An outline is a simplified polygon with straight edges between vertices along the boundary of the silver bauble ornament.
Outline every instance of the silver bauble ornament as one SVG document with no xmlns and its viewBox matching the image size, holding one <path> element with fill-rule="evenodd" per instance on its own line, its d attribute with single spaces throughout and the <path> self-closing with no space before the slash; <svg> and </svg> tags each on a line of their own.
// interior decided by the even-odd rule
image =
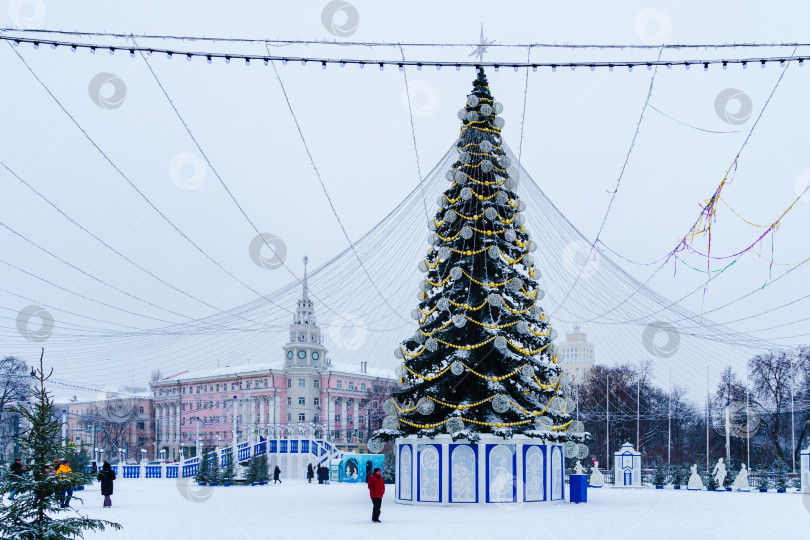
<svg viewBox="0 0 810 540">
<path fill-rule="evenodd" d="M 383 451 L 384 447 L 384 443 L 381 439 L 373 438 L 367 442 L 367 449 L 370 454 L 379 454 Z"/>
<path fill-rule="evenodd" d="M 525 321 L 519 321 L 516 326 L 516 330 L 521 334 L 525 334 L 524 335 L 529 333 L 529 326 L 527 322 Z"/>
<path fill-rule="evenodd" d="M 470 200 L 472 198 L 473 194 L 472 190 L 468 187 L 463 187 L 460 193 L 461 198 L 466 201 Z"/>
<path fill-rule="evenodd" d="M 492 171 L 493 167 L 492 162 L 489 160 L 485 159 L 481 161 L 480 166 L 480 170 L 485 173 Z"/>
<path fill-rule="evenodd" d="M 445 424 L 445 428 L 448 433 L 454 434 L 459 432 L 464 429 L 464 423 L 462 419 L 458 417 L 451 417 Z"/>
<path fill-rule="evenodd" d="M 396 415 L 397 411 L 393 398 L 385 400 L 383 404 L 383 410 L 386 415 Z"/>
<path fill-rule="evenodd" d="M 402 378 L 406 375 L 406 370 L 404 366 L 402 365 L 398 365 L 395 369 L 395 373 L 398 378 Z"/>
<path fill-rule="evenodd" d="M 443 261 L 449 259 L 451 255 L 451 252 L 449 248 L 445 246 L 442 246 L 438 251 L 439 258 Z"/>
<path fill-rule="evenodd" d="M 390 430 L 398 430 L 400 426 L 399 419 L 395 416 L 386 416 L 383 420 L 382 425 L 383 429 Z"/>
<path fill-rule="evenodd" d="M 481 152 L 486 153 L 488 153 L 492 151 L 493 147 L 492 143 L 488 140 L 483 140 L 478 145 Z"/>
<path fill-rule="evenodd" d="M 418 412 L 423 415 L 430 415 L 434 411 L 435 407 L 434 402 L 430 399 L 426 397 L 421 397 L 417 402 L 416 407 Z"/>
<path fill-rule="evenodd" d="M 414 335 L 413 340 L 421 345 L 425 343 L 426 337 L 421 331 L 417 331 Z"/>
<path fill-rule="evenodd" d="M 469 239 L 473 236 L 473 232 L 471 228 L 467 226 L 465 226 L 461 229 L 460 233 L 463 239 Z"/>
<path fill-rule="evenodd" d="M 535 426 L 537 430 L 544 431 L 551 431 L 553 425 L 553 421 L 549 417 L 540 415 L 535 418 Z"/>
<path fill-rule="evenodd" d="M 500 166 L 503 168 L 508 168 L 511 164 L 511 159 L 507 156 L 501 156 L 498 161 Z"/>
<path fill-rule="evenodd" d="M 445 311 L 449 310 L 450 305 L 449 301 L 445 298 L 441 297 L 437 302 L 437 309 L 443 311 Z"/>
<path fill-rule="evenodd" d="M 582 433 L 585 431 L 584 424 L 583 422 L 574 420 L 568 430 L 571 433 Z"/>
<path fill-rule="evenodd" d="M 487 254 L 490 258 L 494 259 L 498 259 L 500 255 L 500 251 L 498 247 L 496 246 L 492 246 L 487 250 Z"/>
<path fill-rule="evenodd" d="M 444 213 L 443 220 L 446 224 L 451 224 L 455 222 L 457 218 L 457 214 L 452 210 L 449 210 Z M 443 195 L 441 199 L 444 199 Z"/>
<path fill-rule="evenodd" d="M 505 350 L 507 346 L 507 339 L 503 336 L 499 336 L 497 337 L 496 337 L 493 343 L 496 348 L 500 350 Z"/>
<path fill-rule="evenodd" d="M 526 206 L 524 201 L 522 200 L 518 200 L 516 207 L 517 212 L 521 212 L 525 211 Z"/>
<path fill-rule="evenodd" d="M 458 280 L 462 278 L 463 273 L 460 267 L 454 266 L 456 267 L 451 268 L 450 273 L 450 278 L 454 280 Z"/>
<path fill-rule="evenodd" d="M 454 174 L 454 179 L 458 184 L 462 184 L 466 182 L 467 178 L 466 174 L 462 171 L 455 171 Z"/>
<path fill-rule="evenodd" d="M 493 105 L 493 109 L 496 114 L 500 114 L 503 110 L 503 106 L 502 103 L 498 102 L 494 102 Z"/>
<path fill-rule="evenodd" d="M 534 259 L 532 255 L 527 254 L 522 259 L 524 266 L 529 267 L 531 267 L 534 263 Z M 538 277 L 536 273 L 535 278 L 536 280 L 539 276 Z"/>
<path fill-rule="evenodd" d="M 563 444 L 563 453 L 565 457 L 571 459 L 576 458 L 578 454 L 577 449 L 577 443 L 570 441 L 568 441 Z"/>
<path fill-rule="evenodd" d="M 519 291 L 523 288 L 524 284 L 523 280 L 520 278 L 511 278 L 513 279 L 509 280 L 508 285 L 512 290 Z"/>
<path fill-rule="evenodd" d="M 452 170 L 448 170 L 445 175 L 446 180 L 449 182 L 453 182 L 454 180 L 454 171 Z"/>
<path fill-rule="evenodd" d="M 496 220 L 498 216 L 496 209 L 491 206 L 486 208 L 484 212 L 484 217 L 489 220 L 492 221 Z"/>
<path fill-rule="evenodd" d="M 428 268 L 427 265 L 424 260 L 423 260 L 418 263 L 418 270 L 423 273 L 424 273 L 428 272 Z"/>
<path fill-rule="evenodd" d="M 487 298 L 489 305 L 493 307 L 498 308 L 503 304 L 503 299 L 500 295 L 496 293 L 491 293 Z"/>
<path fill-rule="evenodd" d="M 480 112 L 483 116 L 488 116 L 493 113 L 492 112 L 492 108 L 489 104 L 486 103 L 482 105 L 481 106 L 479 110 Z"/>
<path fill-rule="evenodd" d="M 471 159 L 471 157 L 469 153 L 465 152 L 461 152 L 459 155 L 459 161 L 463 164 L 469 164 Z"/>
<path fill-rule="evenodd" d="M 439 344 L 437 340 L 433 338 L 428 338 L 430 339 L 427 339 L 424 346 L 430 352 L 435 352 L 437 349 Z"/>
<path fill-rule="evenodd" d="M 491 403 L 494 411 L 499 414 L 504 413 L 509 410 L 511 404 L 509 400 L 506 396 L 500 395 L 496 395 L 493 399 Z"/>
<path fill-rule="evenodd" d="M 549 339 L 553 341 L 554 340 L 556 340 L 558 336 L 558 332 L 554 329 L 552 328 L 549 333 Z"/>
<path fill-rule="evenodd" d="M 450 365 L 450 370 L 452 374 L 457 376 L 462 374 L 464 371 L 464 366 L 461 362 L 457 361 L 455 361 Z"/>
<path fill-rule="evenodd" d="M 498 191 L 496 194 L 495 199 L 497 203 L 501 204 L 505 204 L 507 203 L 509 198 L 507 194 L 503 191 Z"/>
<path fill-rule="evenodd" d="M 501 117 L 496 117 L 493 122 L 493 126 L 497 128 L 503 128 L 505 124 L 505 120 Z"/>
<path fill-rule="evenodd" d="M 457 117 L 462 121 L 466 120 L 467 116 L 467 112 L 466 108 L 461 108 L 457 113 Z"/>
<path fill-rule="evenodd" d="M 467 115 L 467 119 L 471 122 L 476 122 L 479 120 L 479 116 L 477 112 L 475 111 L 469 111 Z"/>
<path fill-rule="evenodd" d="M 534 375 L 534 368 L 530 365 L 524 365 L 521 369 L 521 373 L 523 377 L 531 379 Z"/>
<path fill-rule="evenodd" d="M 537 247 L 537 243 L 532 240 L 530 240 L 528 245 L 527 248 L 529 252 L 533 252 L 536 251 Z"/>
<path fill-rule="evenodd" d="M 469 95 L 467 99 L 467 105 L 470 107 L 477 107 L 479 103 L 479 99 L 477 96 L 473 95 Z"/>
<path fill-rule="evenodd" d="M 513 243 L 516 238 L 516 232 L 512 229 L 508 229 L 504 234 L 504 240 L 511 243 L 512 241 Z"/>
<path fill-rule="evenodd" d="M 458 328 L 462 328 L 466 324 L 467 320 L 463 315 L 458 314 L 453 317 L 452 321 L 454 325 Z"/>
<path fill-rule="evenodd" d="M 577 458 L 581 460 L 587 458 L 589 455 L 589 449 L 587 445 L 583 444 L 579 443 L 581 444 L 577 444 Z"/>
<path fill-rule="evenodd" d="M 538 289 L 535 298 L 536 301 L 539 301 L 543 299 L 545 295 L 545 294 L 544 290 L 540 289 Z M 542 309 L 539 309 L 540 313 L 542 313 Z"/>
<path fill-rule="evenodd" d="M 403 352 L 402 351 L 399 347 L 394 350 L 394 354 L 395 358 L 400 360 L 404 358 Z"/>
</svg>

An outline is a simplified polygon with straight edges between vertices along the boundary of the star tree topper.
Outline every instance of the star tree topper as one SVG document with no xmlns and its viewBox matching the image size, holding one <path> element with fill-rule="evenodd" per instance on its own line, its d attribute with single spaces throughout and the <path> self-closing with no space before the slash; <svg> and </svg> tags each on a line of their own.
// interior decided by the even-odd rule
<svg viewBox="0 0 810 540">
<path fill-rule="evenodd" d="M 491 45 L 494 44 L 495 40 L 487 41 L 484 35 L 483 28 L 483 22 L 481 26 L 480 40 L 478 46 L 468 56 L 479 56 L 479 61 L 483 62 L 483 55 L 487 52 L 487 48 Z"/>
</svg>

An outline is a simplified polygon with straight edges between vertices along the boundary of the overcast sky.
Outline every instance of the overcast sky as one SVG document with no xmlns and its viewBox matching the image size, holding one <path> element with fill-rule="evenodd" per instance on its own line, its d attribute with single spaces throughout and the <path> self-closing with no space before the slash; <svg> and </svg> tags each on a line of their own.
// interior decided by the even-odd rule
<svg viewBox="0 0 810 540">
<path fill-rule="evenodd" d="M 59 379 L 92 389 L 115 383 L 144 381 L 152 367 L 175 370 L 276 359 L 285 332 L 270 327 L 264 349 L 213 356 L 167 349 L 143 350 L 137 338 L 106 352 L 104 339 L 64 340 L 80 326 L 85 333 L 148 329 L 216 314 L 291 283 L 295 278 L 284 268 L 268 271 L 251 260 L 248 247 L 256 234 L 202 158 L 150 72 L 151 67 L 226 185 L 258 229 L 283 241 L 289 269 L 300 277 L 305 252 L 313 271 L 349 246 L 335 215 L 354 242 L 389 214 L 419 183 L 402 72 L 393 69 L 276 65 L 324 186 L 316 176 L 271 66 L 151 56 L 148 66 L 140 56 L 0 44 L 0 160 L 81 225 L 166 282 L 179 285 L 189 296 L 167 289 L 76 227 L 0 167 L 0 257 L 20 269 L 0 263 L 0 355 L 15 354 L 32 363 L 43 345 Z M 4 0 L 0 26 L 148 34 L 309 40 L 462 43 L 478 42 L 481 22 L 487 38 L 498 43 L 705 43 L 806 41 L 810 5 L 798 2 L 576 2 L 353 2 L 331 18 L 323 16 L 328 2 L 138 2 L 136 10 L 114 2 Z M 734 181 L 723 191 L 726 203 L 753 225 L 770 225 L 810 182 L 807 136 L 810 67 L 790 66 L 775 91 L 782 67 L 660 69 L 636 142 L 600 239 L 633 262 L 654 262 L 670 251 L 689 228 L 733 161 L 772 91 L 772 98 L 740 158 Z M 592 241 L 602 223 L 649 90 L 651 72 L 634 69 L 529 72 L 490 71 L 490 89 L 504 105 L 505 140 L 517 152 L 523 122 L 523 166 L 573 225 Z M 470 88 L 473 70 L 410 69 L 407 74 L 414 96 L 414 123 L 421 174 L 429 172 L 457 137 L 457 112 Z M 720 322 L 755 316 L 730 326 L 782 344 L 807 343 L 806 301 L 768 312 L 807 294 L 808 270 L 803 266 L 774 285 L 712 316 Z M 684 304 L 695 312 L 713 309 L 754 290 L 789 269 L 749 253 L 709 286 L 707 295 L 692 295 Z M 810 256 L 810 195 L 798 203 L 758 251 L 780 263 L 799 262 Z M 274 54 L 466 60 L 472 49 L 329 47 L 280 46 Z M 745 223 L 721 204 L 712 239 L 712 252 L 726 256 L 748 246 L 764 230 Z M 18 53 L 109 158 L 165 216 L 247 288 L 212 263 L 171 228 L 102 157 L 24 66 Z M 541 50 L 531 51 L 533 60 L 654 60 L 659 50 Z M 42 343 L 25 339 L 17 329 L 18 312 L 29 305 L 47 306 L 55 321 L 54 335 Z M 676 299 L 705 281 L 706 274 L 670 265 L 650 282 L 652 289 Z M 663 59 L 789 55 L 792 48 L 747 49 L 663 51 Z M 266 54 L 263 44 L 173 43 L 163 45 L 184 50 L 235 50 Z M 597 340 L 597 360 L 610 363 L 642 360 L 645 351 L 630 355 Z M 418 259 L 398 260 L 397 238 L 389 238 L 385 247 L 390 267 L 413 269 Z M 389 329 L 374 337 L 388 351 L 414 329 Z M 526 60 L 526 50 L 490 48 L 485 60 Z M 7 227 L 105 283 L 131 294 L 126 296 L 60 262 L 11 232 Z M 621 263 L 628 272 L 644 282 L 656 267 Z M 410 284 L 400 313 L 406 318 L 416 299 Z M 422 222 L 406 231 L 423 243 L 427 231 Z M 380 368 L 395 365 L 389 353 L 370 362 Z M 717 95 L 737 96 L 718 112 Z M 521 122 L 524 88 L 528 88 L 525 119 Z M 543 230 L 532 233 L 543 250 Z M 93 350 L 83 357 L 76 342 Z"/>
</svg>

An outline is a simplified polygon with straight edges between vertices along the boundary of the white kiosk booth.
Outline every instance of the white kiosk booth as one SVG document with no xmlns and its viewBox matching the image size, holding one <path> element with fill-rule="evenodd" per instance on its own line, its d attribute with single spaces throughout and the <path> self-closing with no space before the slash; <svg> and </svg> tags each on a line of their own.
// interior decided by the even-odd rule
<svg viewBox="0 0 810 540">
<path fill-rule="evenodd" d="M 637 452 L 629 442 L 625 442 L 622 446 L 614 455 L 614 486 L 619 487 L 641 487 L 641 465 L 640 452 Z"/>
</svg>

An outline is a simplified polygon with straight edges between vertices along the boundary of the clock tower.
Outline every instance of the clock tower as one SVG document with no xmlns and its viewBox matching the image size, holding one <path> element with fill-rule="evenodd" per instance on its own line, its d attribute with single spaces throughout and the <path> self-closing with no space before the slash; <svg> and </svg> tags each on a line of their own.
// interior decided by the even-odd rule
<svg viewBox="0 0 810 540">
<path fill-rule="evenodd" d="M 308 284 L 307 269 L 308 257 L 304 256 L 303 260 L 304 264 L 304 274 L 302 282 L 303 288 L 302 297 L 298 300 L 296 309 L 290 329 L 290 340 L 283 348 L 286 368 L 320 369 L 326 365 L 326 355 L 327 351 L 323 344 L 323 339 L 320 327 L 317 325 L 313 302 L 308 296 Z"/>
</svg>

